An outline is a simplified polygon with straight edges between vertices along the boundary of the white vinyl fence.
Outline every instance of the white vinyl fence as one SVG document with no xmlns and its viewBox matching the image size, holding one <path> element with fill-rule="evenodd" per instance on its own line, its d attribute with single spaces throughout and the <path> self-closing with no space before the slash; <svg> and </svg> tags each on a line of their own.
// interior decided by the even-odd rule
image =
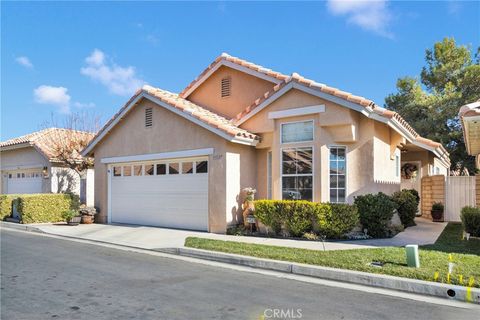
<svg viewBox="0 0 480 320">
<path fill-rule="evenodd" d="M 445 194 L 446 192 L 445 199 L 446 204 L 445 207 L 445 221 L 460 221 L 460 213 L 462 208 L 466 206 L 475 206 L 476 199 L 475 188 L 475 184 L 476 180 L 475 176 L 446 176 Z"/>
</svg>

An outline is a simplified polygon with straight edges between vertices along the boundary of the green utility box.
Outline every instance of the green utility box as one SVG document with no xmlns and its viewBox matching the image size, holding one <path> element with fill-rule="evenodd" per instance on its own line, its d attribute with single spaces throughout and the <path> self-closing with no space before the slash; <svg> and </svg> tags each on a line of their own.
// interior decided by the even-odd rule
<svg viewBox="0 0 480 320">
<path fill-rule="evenodd" d="M 412 267 L 419 268 L 420 266 L 419 256 L 418 249 L 418 245 L 407 245 L 405 246 L 406 252 L 406 258 L 408 267 Z"/>
</svg>

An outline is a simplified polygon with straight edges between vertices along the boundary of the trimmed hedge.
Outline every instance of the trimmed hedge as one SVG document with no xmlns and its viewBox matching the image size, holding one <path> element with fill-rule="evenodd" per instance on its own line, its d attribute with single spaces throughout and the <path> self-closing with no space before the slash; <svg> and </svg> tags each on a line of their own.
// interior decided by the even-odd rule
<svg viewBox="0 0 480 320">
<path fill-rule="evenodd" d="M 397 210 L 401 221 L 404 227 L 416 226 L 414 219 L 416 214 L 418 210 L 418 205 L 419 201 L 411 190 L 404 189 L 394 193 L 391 198 L 397 205 Z"/>
<path fill-rule="evenodd" d="M 377 194 L 368 194 L 355 197 L 354 202 L 358 209 L 362 226 L 367 229 L 367 233 L 372 237 L 377 238 L 387 237 L 390 236 L 389 225 L 391 218 L 393 217 L 394 211 L 397 207 L 397 204 L 387 195 L 381 192 Z"/>
<path fill-rule="evenodd" d="M 461 213 L 461 219 L 464 230 L 469 233 L 473 236 L 478 237 L 480 237 L 480 208 L 478 208 L 466 206 L 462 208 Z"/>
<path fill-rule="evenodd" d="M 357 210 L 355 206 L 344 204 L 317 203 L 306 201 L 281 200 L 257 200 L 255 203 L 255 215 L 258 220 L 276 234 L 280 234 L 282 228 L 292 236 L 299 237 L 314 230 L 317 233 L 324 235 L 329 238 L 338 238 L 350 231 L 358 224 L 359 219 Z"/>
<path fill-rule="evenodd" d="M 1 195 L 0 198 L 1 202 L 0 207 L 2 216 L 7 217 L 11 215 L 12 204 L 13 200 L 17 202 L 17 210 L 20 215 L 22 223 L 32 223 L 55 222 L 64 221 L 62 215 L 64 211 L 73 210 L 78 210 L 79 206 L 79 199 L 77 195 L 71 194 L 23 194 L 21 195 Z"/>
<path fill-rule="evenodd" d="M 10 194 L 8 195 L 4 194 L 0 194 L 0 220 L 4 220 L 12 215 L 12 206 L 13 202 L 19 195 Z"/>
</svg>

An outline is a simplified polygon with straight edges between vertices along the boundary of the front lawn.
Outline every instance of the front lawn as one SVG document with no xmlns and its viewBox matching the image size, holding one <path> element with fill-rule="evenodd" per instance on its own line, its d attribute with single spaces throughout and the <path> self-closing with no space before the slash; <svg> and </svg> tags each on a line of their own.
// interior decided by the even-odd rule
<svg viewBox="0 0 480 320">
<path fill-rule="evenodd" d="M 228 241 L 215 240 L 193 237 L 188 237 L 185 242 L 186 247 L 230 253 L 269 259 L 295 262 L 337 268 L 346 269 L 418 279 L 422 280 L 433 281 L 435 272 L 439 273 L 438 282 L 447 282 L 449 255 L 451 253 L 456 266 L 451 277 L 451 284 L 465 284 L 471 276 L 475 279 L 474 287 L 480 287 L 480 239 L 461 240 L 462 232 L 462 225 L 450 223 L 434 245 L 425 246 L 420 248 L 420 269 L 406 267 L 405 249 L 396 247 L 332 251 L 322 251 L 263 245 Z M 376 267 L 370 266 L 371 261 L 384 263 L 383 267 Z M 458 282 L 461 274 L 464 278 L 463 283 Z"/>
</svg>

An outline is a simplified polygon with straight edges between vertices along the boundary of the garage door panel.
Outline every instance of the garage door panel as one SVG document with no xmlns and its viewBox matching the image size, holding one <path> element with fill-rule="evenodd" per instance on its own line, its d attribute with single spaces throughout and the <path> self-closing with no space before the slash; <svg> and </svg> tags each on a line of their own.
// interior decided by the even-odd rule
<svg viewBox="0 0 480 320">
<path fill-rule="evenodd" d="M 142 176 L 112 177 L 111 182 L 111 222 L 159 226 L 200 230 L 208 230 L 208 174 L 202 173 L 200 174 L 149 175 Z"/>
</svg>

